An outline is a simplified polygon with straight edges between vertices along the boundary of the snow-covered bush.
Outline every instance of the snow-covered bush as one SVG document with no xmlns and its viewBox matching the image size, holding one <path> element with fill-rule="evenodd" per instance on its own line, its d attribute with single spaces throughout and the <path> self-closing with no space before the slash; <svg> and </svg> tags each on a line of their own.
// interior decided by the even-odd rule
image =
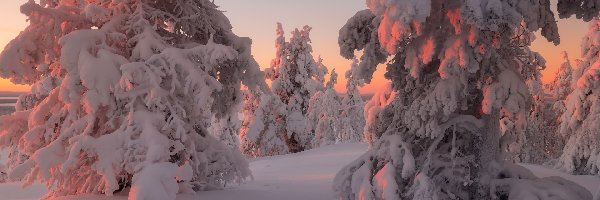
<svg viewBox="0 0 600 200">
<path fill-rule="evenodd" d="M 177 192 L 219 189 L 230 183 L 239 182 L 250 176 L 248 164 L 239 152 L 228 147 L 208 133 L 208 129 L 213 117 L 223 120 L 237 115 L 237 106 L 241 100 L 240 84 L 265 87 L 260 70 L 250 53 L 250 39 L 234 35 L 228 20 L 215 4 L 207 0 L 179 1 L 119 1 L 99 0 L 77 1 L 44 1 L 38 4 L 31 0 L 21 7 L 21 12 L 29 17 L 29 26 L 8 44 L 0 56 L 0 75 L 16 83 L 34 84 L 31 95 L 21 98 L 19 111 L 9 116 L 0 116 L 0 147 L 14 149 L 18 152 L 9 158 L 10 179 L 23 179 L 26 185 L 39 180 L 53 190 L 47 197 L 88 193 L 101 193 L 109 196 L 127 187 L 131 187 L 129 199 L 174 199 Z M 30 159 L 21 160 L 23 154 Z"/>
<path fill-rule="evenodd" d="M 595 19 L 590 22 L 589 30 L 582 43 L 583 57 L 577 68 L 582 74 L 572 76 L 576 78 L 572 93 L 566 98 L 564 114 L 561 116 L 560 133 L 567 138 L 564 150 L 557 163 L 557 167 L 571 173 L 580 174 L 600 174 L 600 128 L 598 125 L 600 121 L 600 82 L 600 62 L 599 58 L 600 54 L 598 47 L 600 47 L 600 19 Z"/>
<path fill-rule="evenodd" d="M 367 1 L 371 15 L 361 10 L 340 30 L 341 54 L 350 60 L 356 50 L 364 50 L 359 76 L 369 82 L 378 62 L 384 60 L 378 52 L 383 49 L 392 57 L 387 66 L 386 78 L 390 79 L 396 95 L 379 116 L 367 118 L 367 129 L 376 123 L 375 135 L 381 137 L 373 143 L 371 150 L 339 172 L 334 181 L 334 188 L 341 199 L 471 199 L 522 198 L 514 184 L 497 184 L 508 181 L 545 181 L 516 175 L 514 168 L 508 168 L 511 164 L 503 161 L 502 145 L 506 142 L 500 132 L 500 112 L 521 115 L 529 111 L 531 97 L 521 71 L 525 68 L 538 69 L 531 59 L 533 54 L 528 47 L 534 37 L 532 32 L 540 29 L 543 36 L 555 43 L 559 42 L 557 26 L 547 0 L 531 1 L 474 0 L 464 1 L 423 0 L 394 0 L 390 1 Z M 590 199 L 591 195 L 583 193 L 561 199 Z M 556 187 L 567 183 L 549 180 Z M 550 199 L 550 197 L 540 197 L 536 199 Z"/>
<path fill-rule="evenodd" d="M 282 26 L 278 22 L 276 31 L 278 36 L 276 40 L 276 56 L 273 60 L 270 68 L 266 69 L 266 77 L 272 81 L 271 91 L 277 95 L 286 107 L 284 115 L 285 138 L 289 151 L 292 153 L 298 152 L 312 148 L 311 142 L 315 136 L 306 131 L 306 121 L 305 116 L 308 112 L 309 100 L 317 91 L 322 90 L 324 77 L 327 71 L 321 60 L 315 61 L 312 55 L 312 49 L 310 37 L 311 27 L 305 26 L 302 30 L 296 29 L 292 32 L 292 36 L 288 43 L 285 39 Z"/>
</svg>

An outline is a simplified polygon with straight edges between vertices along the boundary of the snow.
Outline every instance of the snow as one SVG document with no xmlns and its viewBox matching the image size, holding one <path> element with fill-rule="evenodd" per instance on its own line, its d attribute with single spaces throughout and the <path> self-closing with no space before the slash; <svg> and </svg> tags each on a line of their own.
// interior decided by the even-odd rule
<svg viewBox="0 0 600 200">
<path fill-rule="evenodd" d="M 201 192 L 196 199 L 226 200 L 231 199 L 238 199 L 242 197 L 247 200 L 281 199 L 292 200 L 301 200 L 310 199 L 314 200 L 325 199 L 337 199 L 332 190 L 332 181 L 334 176 L 342 167 L 356 158 L 367 150 L 368 145 L 361 143 L 350 143 L 346 144 L 332 145 L 295 154 L 291 154 L 279 156 L 258 158 L 250 160 L 250 167 L 253 172 L 254 180 L 233 189 L 218 191 Z"/>
<path fill-rule="evenodd" d="M 330 200 L 337 199 L 332 190 L 332 180 L 336 173 L 344 166 L 360 156 L 367 150 L 368 145 L 364 143 L 349 143 L 326 146 L 294 154 L 257 158 L 250 160 L 250 167 L 253 172 L 254 180 L 238 185 L 233 185 L 224 190 L 214 191 L 204 191 L 197 194 L 179 194 L 176 199 L 181 200 L 202 199 L 219 200 L 241 199 L 250 200 L 266 200 L 271 199 L 302 200 L 306 199 L 317 200 Z M 535 175 L 541 178 L 557 176 L 579 184 L 594 194 L 598 192 L 598 185 L 600 185 L 600 178 L 593 176 L 578 176 L 562 173 L 556 170 L 537 165 L 527 164 L 520 165 L 532 170 Z M 35 184 L 28 188 L 21 189 L 20 183 L 2 183 L 0 187 L 0 193 L 3 199 L 20 200 L 38 199 L 44 195 L 46 188 L 40 184 Z M 124 200 L 128 197 L 122 193 L 117 193 L 112 197 L 96 195 L 83 195 L 63 197 L 59 200 Z M 418 176 L 422 186 L 415 190 L 426 190 L 428 177 Z M 5 151 L 1 151 L 0 161 L 4 162 Z M 373 183 L 383 186 L 390 183 Z M 384 171 L 380 172 L 382 176 L 386 176 Z"/>
<path fill-rule="evenodd" d="M 4 199 L 17 200 L 29 200 L 40 199 L 47 191 L 45 186 L 40 184 L 35 184 L 30 187 L 23 189 L 20 183 L 0 183 L 0 192 L 1 196 L 0 198 Z"/>
<path fill-rule="evenodd" d="M 522 166 L 532 171 L 534 175 L 535 175 L 541 178 L 548 177 L 557 176 L 574 182 L 585 188 L 594 194 L 599 192 L 600 181 L 600 177 L 596 176 L 588 175 L 572 175 L 564 173 L 559 172 L 556 170 L 547 168 L 542 166 L 530 164 L 519 164 Z"/>
</svg>

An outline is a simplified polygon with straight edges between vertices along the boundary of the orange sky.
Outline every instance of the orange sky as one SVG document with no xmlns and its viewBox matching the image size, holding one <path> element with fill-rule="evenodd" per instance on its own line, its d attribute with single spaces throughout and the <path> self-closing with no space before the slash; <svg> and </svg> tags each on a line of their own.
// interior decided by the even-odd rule
<svg viewBox="0 0 600 200">
<path fill-rule="evenodd" d="M 331 69 L 335 68 L 340 76 L 336 88 L 341 92 L 345 92 L 345 80 L 343 75 L 352 62 L 339 56 L 339 48 L 337 42 L 338 31 L 344 25 L 346 21 L 358 11 L 366 8 L 365 0 L 305 0 L 301 1 L 293 0 L 254 0 L 250 1 L 230 0 L 214 0 L 229 18 L 237 35 L 251 37 L 253 41 L 253 53 L 258 62 L 264 68 L 269 66 L 271 60 L 274 56 L 275 24 L 282 21 L 287 38 L 293 28 L 309 25 L 313 27 L 311 35 L 315 57 L 322 55 L 326 66 Z M 576 19 L 567 20 L 559 20 L 559 29 L 561 37 L 561 45 L 555 46 L 540 36 L 531 47 L 542 54 L 547 60 L 547 68 L 543 73 L 543 79 L 546 83 L 552 80 L 557 69 L 563 61 L 560 52 L 565 51 L 569 53 L 571 61 L 580 57 L 580 40 L 587 31 L 587 24 Z M 25 17 L 19 13 L 19 6 L 28 0 L 2 0 L 0 4 L 0 19 L 5 19 L 0 25 L 0 47 L 3 47 L 23 29 L 26 25 Z M 380 66 L 374 76 L 373 83 L 362 88 L 361 92 L 372 93 L 382 87 L 388 81 L 383 78 L 385 66 Z M 0 79 L 0 91 L 29 91 L 29 86 L 11 84 L 8 80 Z"/>
</svg>

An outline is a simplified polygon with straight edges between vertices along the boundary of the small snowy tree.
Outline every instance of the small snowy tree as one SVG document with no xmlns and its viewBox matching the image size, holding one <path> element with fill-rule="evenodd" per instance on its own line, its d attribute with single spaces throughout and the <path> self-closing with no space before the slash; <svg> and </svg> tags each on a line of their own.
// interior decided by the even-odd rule
<svg viewBox="0 0 600 200">
<path fill-rule="evenodd" d="M 289 42 L 286 42 L 281 24 L 278 23 L 276 31 L 278 37 L 276 41 L 276 56 L 273 60 L 270 68 L 266 69 L 266 77 L 272 80 L 272 90 L 286 106 L 285 119 L 284 123 L 286 135 L 286 142 L 291 153 L 299 152 L 311 148 L 311 142 L 314 137 L 306 131 L 306 121 L 305 116 L 307 113 L 310 99 L 321 87 L 322 89 L 325 71 L 320 58 L 317 63 L 312 56 L 312 49 L 310 35 L 311 27 L 305 26 L 302 30 L 296 29 L 292 32 L 292 36 Z"/>
<path fill-rule="evenodd" d="M 526 129 L 520 134 L 520 138 L 517 142 L 521 143 L 521 149 L 519 157 L 517 160 L 521 162 L 542 164 L 557 158 L 564 144 L 564 139 L 557 134 L 557 117 L 556 112 L 553 107 L 554 102 L 550 96 L 546 94 L 538 73 L 533 73 L 526 81 L 533 100 L 531 109 L 527 115 Z"/>
<path fill-rule="evenodd" d="M 250 51 L 250 39 L 234 35 L 228 20 L 215 4 L 207 0 L 177 1 L 112 1 L 108 0 L 64 1 L 41 0 L 39 4 L 31 0 L 21 7 L 21 12 L 29 17 L 29 25 L 19 36 L 9 43 L 0 56 L 0 76 L 10 78 L 13 82 L 33 84 L 32 94 L 21 98 L 19 111 L 9 116 L 0 116 L 0 147 L 16 148 L 18 155 L 9 157 L 10 179 L 23 179 L 26 186 L 37 180 L 46 184 L 52 190 L 47 197 L 77 194 L 101 193 L 109 196 L 130 186 L 129 199 L 174 199 L 177 192 L 219 189 L 230 183 L 239 182 L 250 176 L 248 164 L 237 150 L 233 150 L 209 134 L 208 129 L 213 116 L 222 121 L 235 116 L 241 99 L 240 84 L 265 87 L 260 70 Z M 21 154 L 29 159 L 24 161 Z"/>
<path fill-rule="evenodd" d="M 386 57 L 379 53 L 384 50 L 393 57 L 387 66 L 386 78 L 390 79 L 396 95 L 377 118 L 367 118 L 367 129 L 372 125 L 372 119 L 379 120 L 375 135 L 381 135 L 368 152 L 339 172 L 334 181 L 334 188 L 341 199 L 518 199 L 550 199 L 554 197 L 543 196 L 533 187 L 525 189 L 517 185 L 551 185 L 556 189 L 565 189 L 562 179 L 538 180 L 527 170 L 503 161 L 502 144 L 499 121 L 501 112 L 517 115 L 528 111 L 531 97 L 521 72 L 520 68 L 536 68 L 529 49 L 533 36 L 531 32 L 541 29 L 542 35 L 555 43 L 559 42 L 556 24 L 547 0 L 537 1 L 472 0 L 466 1 L 422 0 L 393 0 L 389 1 L 366 1 L 371 11 L 362 11 L 349 20 L 340 33 L 341 54 L 350 60 L 356 50 L 364 50 L 359 76 L 369 83 L 376 65 Z M 571 190 L 569 199 L 591 199 L 591 194 L 578 186 L 569 187 L 565 190 Z"/>
<path fill-rule="evenodd" d="M 243 113 L 244 117 L 240 134 L 241 142 L 240 149 L 245 154 L 252 157 L 259 157 L 286 154 L 290 151 L 286 143 L 285 120 L 285 105 L 281 102 L 279 98 L 271 93 L 262 93 L 254 88 L 246 92 L 244 99 L 244 106 Z"/>
<path fill-rule="evenodd" d="M 576 70 L 584 73 L 573 77 L 578 77 L 575 83 L 572 93 L 566 98 L 564 114 L 561 116 L 560 133 L 568 139 L 562 154 L 557 163 L 557 167 L 571 173 L 578 174 L 600 174 L 600 129 L 597 124 L 600 123 L 600 103 L 599 99 L 600 89 L 599 75 L 600 69 L 599 51 L 600 19 L 595 19 L 590 22 L 589 30 L 582 43 L 583 58 Z"/>
<path fill-rule="evenodd" d="M 571 93 L 573 89 L 572 85 L 573 81 L 573 67 L 571 66 L 569 58 L 567 52 L 562 52 L 564 61 L 559 68 L 556 74 L 555 78 L 549 86 L 548 89 L 553 96 L 556 101 L 563 103 L 567 96 Z"/>
<path fill-rule="evenodd" d="M 358 69 L 358 60 L 354 58 L 351 67 L 345 74 L 347 81 L 346 87 L 347 91 L 346 95 L 343 98 L 341 103 L 342 111 L 340 118 L 341 122 L 340 129 L 339 138 L 341 142 L 354 142 L 363 141 L 363 133 L 365 125 L 364 109 L 365 103 L 358 89 L 365 84 L 364 83 L 363 80 L 356 78 L 354 74 L 356 74 Z"/>
<path fill-rule="evenodd" d="M 310 100 L 307 115 L 306 114 L 307 122 L 307 135 L 314 135 L 312 142 L 312 147 L 317 147 L 336 143 L 340 141 L 339 137 L 340 123 L 340 99 L 339 94 L 335 91 L 334 86 L 337 81 L 337 73 L 333 69 L 328 80 L 325 92 L 320 91 L 313 95 Z"/>
<path fill-rule="evenodd" d="M 560 121 L 560 117 L 564 111 L 565 106 L 564 103 L 568 94 L 572 91 L 571 76 L 572 78 L 572 68 L 566 52 L 563 52 L 564 62 L 560 67 L 555 79 L 552 83 L 546 84 L 545 87 L 549 93 L 548 96 L 542 87 L 540 78 L 530 79 L 527 83 L 533 96 L 533 105 L 528 116 L 527 129 L 524 135 L 525 138 L 523 150 L 521 156 L 521 161 L 524 162 L 541 164 L 555 159 L 559 157 L 564 146 L 565 140 L 563 136 L 558 132 L 558 128 Z"/>
</svg>

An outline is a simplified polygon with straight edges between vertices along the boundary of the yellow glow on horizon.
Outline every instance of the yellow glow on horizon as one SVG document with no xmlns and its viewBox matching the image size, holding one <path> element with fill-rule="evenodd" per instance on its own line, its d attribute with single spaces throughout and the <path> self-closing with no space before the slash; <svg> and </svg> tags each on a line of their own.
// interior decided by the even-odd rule
<svg viewBox="0 0 600 200">
<path fill-rule="evenodd" d="M 0 91 L 17 92 L 25 92 L 30 91 L 31 86 L 27 85 L 20 85 L 14 84 L 7 79 L 0 79 Z"/>
</svg>

